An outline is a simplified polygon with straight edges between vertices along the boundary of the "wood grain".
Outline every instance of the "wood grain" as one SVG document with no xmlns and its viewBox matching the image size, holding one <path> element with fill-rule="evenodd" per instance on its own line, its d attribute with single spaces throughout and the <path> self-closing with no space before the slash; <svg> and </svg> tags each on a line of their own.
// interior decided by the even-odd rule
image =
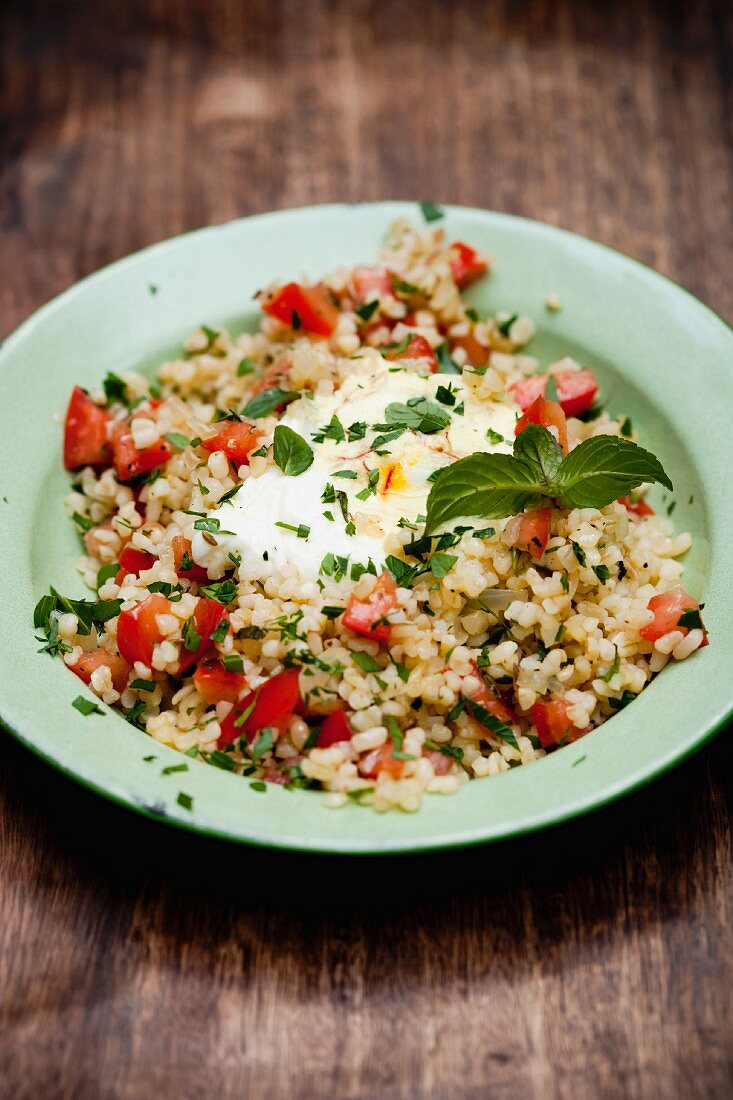
<svg viewBox="0 0 733 1100">
<path fill-rule="evenodd" d="M 362 1098 L 723 1098 L 733 1089 L 732 1004 L 731 746 L 725 734 L 674 774 L 585 821 L 514 843 L 443 856 L 354 862 L 254 852 L 175 833 L 110 806 L 43 766 L 4 735 L 0 743 L 0 1096 L 144 1099 L 148 1097 Z M 43 302 L 90 271 L 136 248 L 195 226 L 265 209 L 320 201 L 402 197 L 461 202 L 531 215 L 589 234 L 651 263 L 733 319 L 732 14 L 726 4 L 553 2 L 328 2 L 208 0 L 42 3 L 28 0 L 4 5 L 0 33 L 0 335 Z"/>
</svg>

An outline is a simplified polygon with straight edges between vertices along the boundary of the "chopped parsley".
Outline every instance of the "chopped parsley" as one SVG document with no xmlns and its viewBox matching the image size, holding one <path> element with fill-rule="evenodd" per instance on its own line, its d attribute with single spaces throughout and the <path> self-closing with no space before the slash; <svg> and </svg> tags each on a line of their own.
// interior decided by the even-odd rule
<svg viewBox="0 0 733 1100">
<path fill-rule="evenodd" d="M 123 379 L 113 372 L 108 372 L 103 382 L 103 387 L 106 399 L 108 404 L 118 402 L 125 405 L 129 404 L 127 390 L 127 386 Z"/>
<path fill-rule="evenodd" d="M 462 374 L 461 368 L 455 361 L 450 353 L 447 343 L 443 342 L 435 349 L 435 353 L 438 364 L 438 369 L 439 373 L 448 374 Z"/>
<path fill-rule="evenodd" d="M 357 651 L 351 654 L 353 662 L 363 671 L 367 673 L 372 673 L 381 671 L 381 667 L 378 661 L 367 652 Z"/>
<path fill-rule="evenodd" d="M 497 322 L 497 328 L 501 335 L 508 337 L 511 327 L 518 318 L 518 313 L 513 313 L 502 322 Z"/>
<path fill-rule="evenodd" d="M 89 716 L 93 714 L 98 714 L 102 715 L 105 713 L 103 709 L 91 700 L 79 695 L 72 701 L 72 706 L 80 712 L 84 716 Z"/>
<path fill-rule="evenodd" d="M 170 432 L 165 435 L 165 439 L 178 449 L 183 450 L 192 445 L 192 441 L 180 433 L 174 432 Z"/>
<path fill-rule="evenodd" d="M 427 223 L 430 223 L 442 219 L 445 215 L 444 210 L 438 205 L 430 201 L 420 202 L 420 207 L 423 217 Z"/>
<path fill-rule="evenodd" d="M 356 306 L 354 311 L 363 322 L 368 322 L 379 307 L 379 300 L 374 298 L 371 302 Z"/>
<path fill-rule="evenodd" d="M 364 501 L 376 493 L 380 477 L 379 469 L 375 468 L 368 471 L 367 477 L 368 482 L 366 487 L 356 494 L 357 499 Z"/>
<path fill-rule="evenodd" d="M 703 629 L 703 624 L 699 610 L 693 608 L 684 611 L 678 620 L 677 625 L 687 629 Z"/>
<path fill-rule="evenodd" d="M 310 534 L 310 527 L 304 524 L 301 524 L 297 526 L 280 521 L 275 524 L 276 527 L 296 533 L 297 537 L 303 539 L 307 539 Z"/>
<path fill-rule="evenodd" d="M 346 437 L 343 426 L 337 415 L 333 414 L 330 423 L 312 434 L 313 442 L 323 443 L 327 438 L 337 443 L 343 442 Z"/>
<path fill-rule="evenodd" d="M 202 636 L 196 631 L 193 617 L 189 617 L 184 623 L 182 631 L 182 638 L 185 649 L 192 653 L 197 653 L 202 641 Z"/>
<path fill-rule="evenodd" d="M 236 597 L 238 589 L 236 584 L 231 579 L 226 579 L 222 581 L 210 583 L 200 589 L 201 594 L 217 601 L 226 606 Z"/>
</svg>

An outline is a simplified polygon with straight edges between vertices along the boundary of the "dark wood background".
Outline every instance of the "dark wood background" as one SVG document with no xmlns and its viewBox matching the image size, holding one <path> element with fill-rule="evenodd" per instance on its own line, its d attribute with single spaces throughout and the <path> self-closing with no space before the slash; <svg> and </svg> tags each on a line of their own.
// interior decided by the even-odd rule
<svg viewBox="0 0 733 1100">
<path fill-rule="evenodd" d="M 0 741 L 0 1094 L 4 1098 L 250 1097 L 271 1100 L 437 1098 L 729 1097 L 733 1087 L 732 1004 L 731 745 L 725 733 L 695 758 L 648 789 L 584 821 L 515 843 L 434 857 L 361 862 L 267 854 L 181 835 L 110 806 L 47 769 L 4 735 Z M 519 212 L 590 234 L 658 267 L 733 320 L 732 19 L 726 3 L 460 2 L 328 2 L 210 0 L 38 3 L 5 1 L 0 32 L 0 336 L 74 280 L 133 249 L 193 227 L 271 208 L 337 199 L 428 198 Z"/>
</svg>

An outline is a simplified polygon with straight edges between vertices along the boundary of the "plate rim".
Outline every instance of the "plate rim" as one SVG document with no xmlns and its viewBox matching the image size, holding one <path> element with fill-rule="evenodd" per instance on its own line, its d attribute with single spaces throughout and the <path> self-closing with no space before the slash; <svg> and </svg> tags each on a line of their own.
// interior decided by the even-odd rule
<svg viewBox="0 0 733 1100">
<path fill-rule="evenodd" d="M 508 822 L 505 826 L 477 826 L 462 832 L 459 827 L 437 836 L 418 836 L 393 840 L 379 837 L 363 842 L 359 838 L 315 837 L 235 831 L 201 820 L 167 811 L 163 814 L 135 799 L 130 792 L 95 779 L 84 770 L 71 766 L 16 727 L 6 714 L 4 700 L 0 693 L 0 721 L 4 729 L 31 752 L 66 777 L 117 805 L 131 809 L 145 818 L 205 836 L 251 846 L 326 855 L 386 855 L 409 854 L 476 846 L 531 834 L 592 813 L 649 784 L 704 747 L 726 725 L 733 713 L 733 693 L 715 720 L 673 750 L 637 770 L 631 777 L 612 783 L 606 789 L 564 802 L 562 806 Z M 418 201 L 385 199 L 369 202 L 317 203 L 262 212 L 196 228 L 158 241 L 117 259 L 76 281 L 25 318 L 0 344 L 0 370 L 15 348 L 42 322 L 91 284 L 96 283 L 193 238 L 212 236 L 255 221 L 274 221 L 287 216 L 386 210 L 414 214 L 420 207 Z M 591 247 L 641 269 L 645 277 L 660 281 L 676 294 L 684 295 L 693 309 L 704 311 L 728 339 L 733 335 L 733 326 L 681 284 L 639 260 L 603 242 L 560 226 L 515 214 L 453 204 L 441 204 L 445 213 L 494 219 L 511 226 L 520 223 L 529 231 Z"/>
</svg>

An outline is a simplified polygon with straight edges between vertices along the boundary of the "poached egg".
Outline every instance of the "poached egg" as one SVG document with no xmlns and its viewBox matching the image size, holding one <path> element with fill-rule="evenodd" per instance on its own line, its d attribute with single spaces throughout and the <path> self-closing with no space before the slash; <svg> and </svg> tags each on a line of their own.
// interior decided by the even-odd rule
<svg viewBox="0 0 733 1100">
<path fill-rule="evenodd" d="M 328 554 L 365 566 L 371 561 L 379 572 L 387 555 L 399 550 L 407 526 L 423 523 L 433 474 L 441 468 L 476 451 L 512 451 L 517 407 L 481 399 L 460 375 L 440 374 L 423 375 L 384 360 L 354 367 L 336 389 L 329 383 L 291 403 L 279 422 L 299 434 L 313 451 L 312 465 L 296 476 L 284 474 L 271 460 L 257 476 L 251 471 L 234 498 L 207 514 L 221 525 L 213 544 L 195 532 L 191 551 L 196 562 L 208 569 L 211 576 L 219 576 L 240 558 L 240 576 L 261 579 L 294 565 L 304 580 L 315 581 Z"/>
</svg>

